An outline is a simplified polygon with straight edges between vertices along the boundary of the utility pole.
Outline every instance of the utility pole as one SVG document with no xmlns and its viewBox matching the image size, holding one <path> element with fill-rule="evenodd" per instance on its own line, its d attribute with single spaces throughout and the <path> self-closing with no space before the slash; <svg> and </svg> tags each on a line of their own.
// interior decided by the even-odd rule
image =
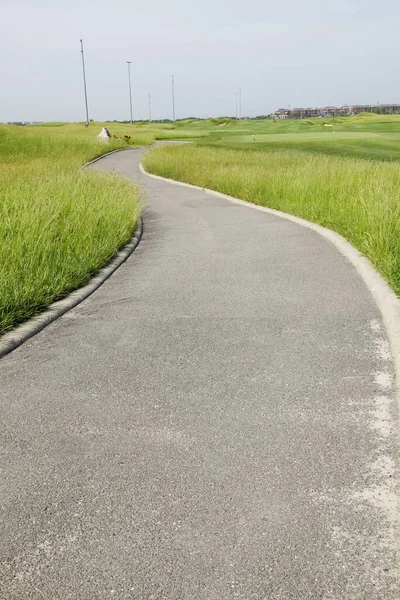
<svg viewBox="0 0 400 600">
<path fill-rule="evenodd" d="M 149 110 L 149 121 L 150 123 L 152 119 L 151 116 L 151 95 L 149 92 L 148 96 Z"/>
<path fill-rule="evenodd" d="M 128 69 L 128 75 L 129 87 L 129 91 L 130 111 L 130 120 L 131 126 L 133 122 L 132 103 L 131 84 L 131 80 L 130 69 L 131 61 L 127 61 Z"/>
<path fill-rule="evenodd" d="M 242 101 L 241 92 L 241 88 L 239 88 L 239 119 L 241 119 L 242 109 Z"/>
<path fill-rule="evenodd" d="M 173 118 L 173 122 L 175 122 L 175 100 L 174 83 L 174 77 L 172 74 L 172 100 Z"/>
<path fill-rule="evenodd" d="M 84 92 L 85 97 L 86 113 L 86 125 L 84 126 L 88 127 L 89 125 L 88 101 L 87 99 L 86 78 L 85 71 L 84 52 L 83 45 L 83 41 L 82 39 L 80 40 L 81 46 L 82 62 L 83 72 Z"/>
<path fill-rule="evenodd" d="M 235 93 L 236 99 L 236 108 L 235 117 L 237 121 L 238 119 L 238 92 Z"/>
</svg>

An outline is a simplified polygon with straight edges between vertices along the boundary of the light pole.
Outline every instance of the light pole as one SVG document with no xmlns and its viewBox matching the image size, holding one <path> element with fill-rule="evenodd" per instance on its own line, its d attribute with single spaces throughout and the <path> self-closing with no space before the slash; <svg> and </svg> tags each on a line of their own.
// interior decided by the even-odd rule
<svg viewBox="0 0 400 600">
<path fill-rule="evenodd" d="M 175 122 L 175 101 L 174 84 L 174 77 L 172 74 L 172 102 L 173 118 L 173 122 Z"/>
<path fill-rule="evenodd" d="M 239 88 L 239 120 L 241 119 L 242 109 L 242 103 L 241 92 L 241 88 Z"/>
<path fill-rule="evenodd" d="M 235 119 L 238 120 L 238 92 L 235 93 L 236 99 L 236 106 Z"/>
<path fill-rule="evenodd" d="M 152 119 L 151 118 L 151 95 L 149 92 L 148 96 L 149 110 L 149 121 L 150 123 Z"/>
<path fill-rule="evenodd" d="M 129 88 L 129 92 L 130 110 L 130 120 L 131 126 L 133 122 L 132 107 L 132 103 L 131 84 L 131 80 L 130 69 L 131 61 L 127 61 L 128 69 L 128 74 Z"/>
<path fill-rule="evenodd" d="M 81 46 L 82 62 L 83 72 L 84 92 L 85 97 L 86 113 L 86 125 L 84 126 L 88 127 L 89 125 L 89 119 L 88 106 L 87 95 L 86 82 L 85 67 L 84 56 L 83 41 L 82 39 L 80 40 Z"/>
</svg>

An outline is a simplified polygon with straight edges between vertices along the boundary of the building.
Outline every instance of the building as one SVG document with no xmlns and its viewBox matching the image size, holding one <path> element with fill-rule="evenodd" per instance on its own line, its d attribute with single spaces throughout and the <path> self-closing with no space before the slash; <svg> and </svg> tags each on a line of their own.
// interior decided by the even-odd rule
<svg viewBox="0 0 400 600">
<path fill-rule="evenodd" d="M 343 109 L 332 106 L 328 106 L 323 108 L 322 107 L 321 112 L 322 116 L 327 117 L 335 117 L 340 115 L 342 110 Z"/>
<path fill-rule="evenodd" d="M 315 117 L 320 116 L 320 109 L 316 108 L 295 108 L 291 110 L 290 110 L 288 116 L 292 118 L 304 118 Z"/>
<path fill-rule="evenodd" d="M 274 116 L 275 119 L 284 119 L 289 117 L 290 115 L 290 110 L 282 109 L 277 109 L 279 110 L 275 111 Z"/>
<path fill-rule="evenodd" d="M 346 105 L 341 107 L 328 106 L 321 108 L 295 108 L 291 110 L 287 109 L 279 109 L 274 114 L 274 119 L 293 118 L 297 118 L 299 119 L 315 117 L 332 117 L 356 115 L 365 112 L 381 114 L 400 114 L 400 104 L 378 104 L 376 105 L 354 105 L 350 106 Z"/>
<path fill-rule="evenodd" d="M 375 105 L 355 105 L 347 107 L 347 114 L 354 115 L 358 114 L 362 112 L 367 112 L 381 114 L 400 114 L 400 104 L 377 104 Z"/>
</svg>

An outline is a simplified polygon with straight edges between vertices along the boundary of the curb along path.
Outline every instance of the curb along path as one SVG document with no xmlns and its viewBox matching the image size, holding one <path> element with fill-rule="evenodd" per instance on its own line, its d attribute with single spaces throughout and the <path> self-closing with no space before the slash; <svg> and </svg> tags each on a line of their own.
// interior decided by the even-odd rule
<svg viewBox="0 0 400 600">
<path fill-rule="evenodd" d="M 395 368 L 382 316 L 356 268 L 327 240 L 297 222 L 200 190 L 144 176 L 139 169 L 142 151 L 133 150 L 107 156 L 90 168 L 115 169 L 147 189 L 143 237 L 134 254 L 91 296 L 0 362 L 2 491 L 0 496 L 3 522 L 0 585 L 7 598 L 146 599 L 154 598 L 219 600 L 223 598 L 358 600 L 369 598 L 396 600 L 399 596 L 397 552 L 397 396 L 393 380 Z"/>
<path fill-rule="evenodd" d="M 140 241 L 143 230 L 142 218 L 139 218 L 132 240 L 95 276 L 84 286 L 70 293 L 64 299 L 54 302 L 44 311 L 38 315 L 30 319 L 15 329 L 7 333 L 0 337 L 0 358 L 14 350 L 34 335 L 42 331 L 45 327 L 76 306 L 84 300 L 100 287 L 121 265 L 133 253 Z"/>
<path fill-rule="evenodd" d="M 86 285 L 72 292 L 62 299 L 53 303 L 45 310 L 41 313 L 25 322 L 8 333 L 4 334 L 0 337 L 0 358 L 1 358 L 14 350 L 34 335 L 42 331 L 45 327 L 76 306 L 84 300 L 90 295 L 111 276 L 118 267 L 130 256 L 137 246 L 140 241 L 143 230 L 143 223 L 141 217 L 139 219 L 131 241 L 117 253 L 117 255 L 106 265 L 102 268 L 96 276 L 92 277 Z M 107 154 L 96 158 L 80 168 L 84 169 L 98 162 L 106 156 L 125 151 L 126 147 L 114 150 Z"/>
</svg>

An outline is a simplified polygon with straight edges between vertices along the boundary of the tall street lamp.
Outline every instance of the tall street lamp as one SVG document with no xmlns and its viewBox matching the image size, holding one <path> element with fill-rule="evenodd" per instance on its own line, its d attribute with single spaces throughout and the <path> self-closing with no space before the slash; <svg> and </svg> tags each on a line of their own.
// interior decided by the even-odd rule
<svg viewBox="0 0 400 600">
<path fill-rule="evenodd" d="M 86 115 L 86 125 L 84 126 L 88 127 L 89 125 L 88 101 L 87 99 L 86 78 L 85 71 L 84 52 L 83 45 L 83 41 L 81 38 L 80 42 L 81 44 L 82 64 L 83 72 L 84 92 L 85 97 Z"/>
<path fill-rule="evenodd" d="M 129 91 L 130 111 L 130 120 L 131 126 L 133 122 L 132 103 L 131 84 L 131 80 L 130 69 L 131 61 L 127 61 L 128 69 L 128 75 L 129 87 Z"/>
<path fill-rule="evenodd" d="M 172 104 L 173 118 L 173 122 L 175 122 L 175 98 L 174 81 L 174 76 L 172 76 Z"/>
</svg>

